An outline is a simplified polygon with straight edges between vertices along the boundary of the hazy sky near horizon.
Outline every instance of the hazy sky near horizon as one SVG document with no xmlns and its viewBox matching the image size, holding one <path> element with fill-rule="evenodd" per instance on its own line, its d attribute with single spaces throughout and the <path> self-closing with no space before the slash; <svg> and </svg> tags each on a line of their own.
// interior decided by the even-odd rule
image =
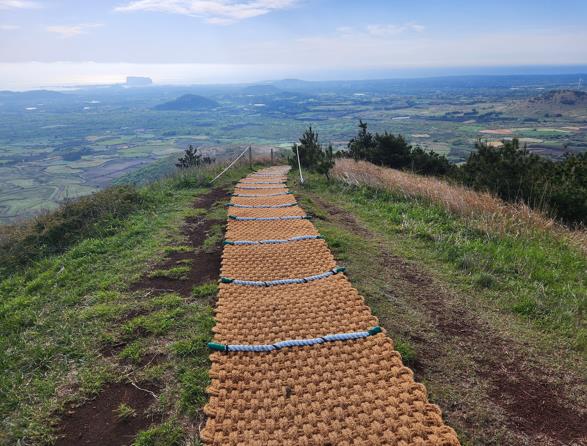
<svg viewBox="0 0 587 446">
<path fill-rule="evenodd" d="M 0 88 L 15 88 L 26 83 L 41 85 L 114 82 L 127 74 L 151 75 L 158 82 L 228 82 L 287 77 L 324 78 L 326 73 L 352 73 L 355 78 L 364 72 L 425 67 L 485 67 L 515 65 L 587 65 L 587 2 L 583 0 L 494 0 L 490 2 L 456 0 L 432 1 L 361 0 L 109 0 L 91 1 L 69 0 L 0 0 Z"/>
</svg>

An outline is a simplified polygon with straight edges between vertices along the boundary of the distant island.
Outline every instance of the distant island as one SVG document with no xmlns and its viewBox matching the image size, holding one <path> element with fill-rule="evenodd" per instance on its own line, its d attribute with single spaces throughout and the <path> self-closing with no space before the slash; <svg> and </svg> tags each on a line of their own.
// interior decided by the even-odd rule
<svg viewBox="0 0 587 446">
<path fill-rule="evenodd" d="M 219 105 L 216 101 L 210 99 L 202 96 L 191 94 L 185 94 L 172 101 L 171 101 L 155 106 L 155 110 L 166 111 L 176 110 L 177 111 L 188 111 L 205 110 L 215 108 Z"/>
<path fill-rule="evenodd" d="M 129 86 L 135 87 L 148 86 L 152 85 L 153 83 L 152 79 L 148 77 L 134 76 L 127 76 L 126 81 L 126 85 Z"/>
</svg>

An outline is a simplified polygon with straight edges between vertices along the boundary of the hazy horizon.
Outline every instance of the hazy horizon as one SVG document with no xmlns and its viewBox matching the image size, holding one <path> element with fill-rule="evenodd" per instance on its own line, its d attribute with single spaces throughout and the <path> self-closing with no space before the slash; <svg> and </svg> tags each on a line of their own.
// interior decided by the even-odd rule
<svg viewBox="0 0 587 446">
<path fill-rule="evenodd" d="M 390 79 L 409 79 L 460 76 L 505 76 L 528 75 L 574 74 L 583 75 L 587 73 L 587 65 L 515 66 L 425 67 L 384 68 L 360 70 L 346 69 L 303 71 L 294 67 L 282 66 L 189 64 L 120 64 L 57 62 L 53 63 L 29 62 L 27 63 L 0 63 L 0 90 L 21 91 L 40 89 L 54 89 L 117 84 L 124 83 L 127 76 L 142 76 L 151 78 L 155 85 L 175 85 L 179 86 L 225 84 L 260 83 L 288 79 L 298 79 L 306 81 L 340 81 Z"/>
<path fill-rule="evenodd" d="M 72 0 L 0 0 L 0 88 L 18 90 L 45 87 L 122 82 L 127 75 L 147 75 L 160 84 L 232 83 L 285 78 L 300 78 L 308 80 L 337 80 L 431 76 L 438 74 L 491 74 L 506 67 L 566 67 L 587 65 L 587 29 L 583 26 L 587 15 L 587 3 L 575 0 L 562 0 L 556 3 L 544 0 L 497 0 L 489 4 L 424 0 L 410 3 L 379 0 L 365 0 L 359 3 L 324 0 L 108 0 L 97 2 L 79 2 Z"/>
</svg>

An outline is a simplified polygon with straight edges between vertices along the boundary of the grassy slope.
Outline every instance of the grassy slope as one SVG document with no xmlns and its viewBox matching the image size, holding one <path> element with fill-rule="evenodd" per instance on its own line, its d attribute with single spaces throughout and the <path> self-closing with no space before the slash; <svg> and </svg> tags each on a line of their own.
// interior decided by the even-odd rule
<svg viewBox="0 0 587 446">
<path fill-rule="evenodd" d="M 585 385 L 581 383 L 587 369 L 581 352 L 585 347 L 585 327 L 579 323 L 585 303 L 585 258 L 573 248 L 553 238 L 526 240 L 511 236 L 489 237 L 468 227 L 466 220 L 452 216 L 439 207 L 367 188 L 350 187 L 336 181 L 329 183 L 317 176 L 311 176 L 305 187 L 295 187 L 305 208 L 318 217 L 316 223 L 340 262 L 349 267 L 349 275 L 382 323 L 390 332 L 406 363 L 416 371 L 417 378 L 426 384 L 433 401 L 441 405 L 449 423 L 458 430 L 464 444 L 557 444 L 560 439 L 566 441 L 582 429 L 580 425 L 585 419 Z M 568 438 L 557 437 L 569 420 L 575 424 Z M 526 414 L 521 406 L 531 407 L 536 416 Z"/>
<path fill-rule="evenodd" d="M 71 403 L 78 403 L 98 393 L 107 382 L 157 383 L 162 387 L 155 410 L 161 419 L 170 421 L 139 437 L 138 445 L 152 444 L 156 438 L 165 437 L 169 445 L 191 433 L 179 433 L 178 417 L 194 416 L 204 404 L 208 362 L 204 341 L 209 337 L 213 321 L 207 298 L 216 291 L 214 285 L 197 289 L 192 299 L 186 299 L 176 294 L 153 294 L 141 290 L 130 293 L 127 286 L 146 272 L 154 261 L 184 242 L 181 230 L 184 218 L 209 212 L 205 209 L 192 209 L 194 198 L 208 190 L 190 185 L 189 179 L 177 178 L 156 183 L 141 190 L 149 199 L 149 206 L 130 215 L 112 236 L 86 239 L 76 244 L 64 254 L 44 259 L 0 282 L 0 390 L 0 414 L 3 421 L 0 430 L 0 444 L 15 444 L 19 439 L 27 444 L 50 444 L 55 438 L 54 428 L 60 413 Z M 103 352 L 123 343 L 125 348 L 111 355 Z M 156 361 L 144 361 L 147 353 L 162 356 Z M 223 218 L 224 209 L 215 208 L 215 219 Z M 235 171 L 232 178 L 242 175 L 245 171 Z"/>
<path fill-rule="evenodd" d="M 457 218 L 438 206 L 367 187 L 351 188 L 339 182 L 328 184 L 315 176 L 310 188 L 343 206 L 376 232 L 384 235 L 398 253 L 407 258 L 418 259 L 432 266 L 450 282 L 468 292 L 473 292 L 495 303 L 502 309 L 534 322 L 540 329 L 566 337 L 578 351 L 587 351 L 587 325 L 585 319 L 587 308 L 587 257 L 562 239 L 542 233 L 527 237 L 511 234 L 488 235 L 469 224 L 466 218 Z"/>
</svg>

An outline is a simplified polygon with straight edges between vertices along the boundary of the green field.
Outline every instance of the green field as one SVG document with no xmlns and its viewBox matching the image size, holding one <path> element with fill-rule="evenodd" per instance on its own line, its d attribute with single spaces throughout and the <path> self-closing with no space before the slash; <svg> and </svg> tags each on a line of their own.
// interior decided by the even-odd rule
<svg viewBox="0 0 587 446">
<path fill-rule="evenodd" d="M 538 94 L 532 83 L 543 86 L 541 79 L 529 77 L 520 88 L 513 90 L 487 86 L 465 87 L 455 81 L 441 88 L 392 81 L 344 83 L 303 84 L 300 91 L 288 91 L 289 86 L 251 94 L 246 87 L 216 87 L 200 92 L 220 102 L 219 107 L 203 111 L 156 111 L 153 107 L 186 89 L 167 87 L 111 93 L 90 89 L 63 95 L 61 102 L 50 103 L 33 111 L 26 111 L 27 102 L 23 100 L 8 108 L 0 102 L 0 223 L 31 215 L 44 208 L 53 208 L 61 198 L 91 192 L 147 164 L 164 160 L 171 166 L 177 155 L 191 143 L 213 157 L 231 156 L 238 148 L 251 145 L 259 152 L 267 153 L 270 147 L 288 148 L 310 124 L 317 129 L 323 142 L 333 144 L 336 149 L 345 148 L 347 140 L 355 135 L 360 118 L 368 123 L 371 131 L 401 133 L 413 144 L 445 155 L 453 162 L 463 162 L 479 138 L 496 143 L 503 138 L 520 137 L 531 151 L 559 159 L 565 151 L 580 152 L 587 150 L 587 109 L 580 104 L 562 109 L 559 104 L 535 104 L 527 102 Z M 80 105 L 97 99 L 101 100 L 89 111 L 80 111 Z M 561 79 L 560 83 L 547 84 L 547 88 L 564 88 L 568 85 Z"/>
</svg>

